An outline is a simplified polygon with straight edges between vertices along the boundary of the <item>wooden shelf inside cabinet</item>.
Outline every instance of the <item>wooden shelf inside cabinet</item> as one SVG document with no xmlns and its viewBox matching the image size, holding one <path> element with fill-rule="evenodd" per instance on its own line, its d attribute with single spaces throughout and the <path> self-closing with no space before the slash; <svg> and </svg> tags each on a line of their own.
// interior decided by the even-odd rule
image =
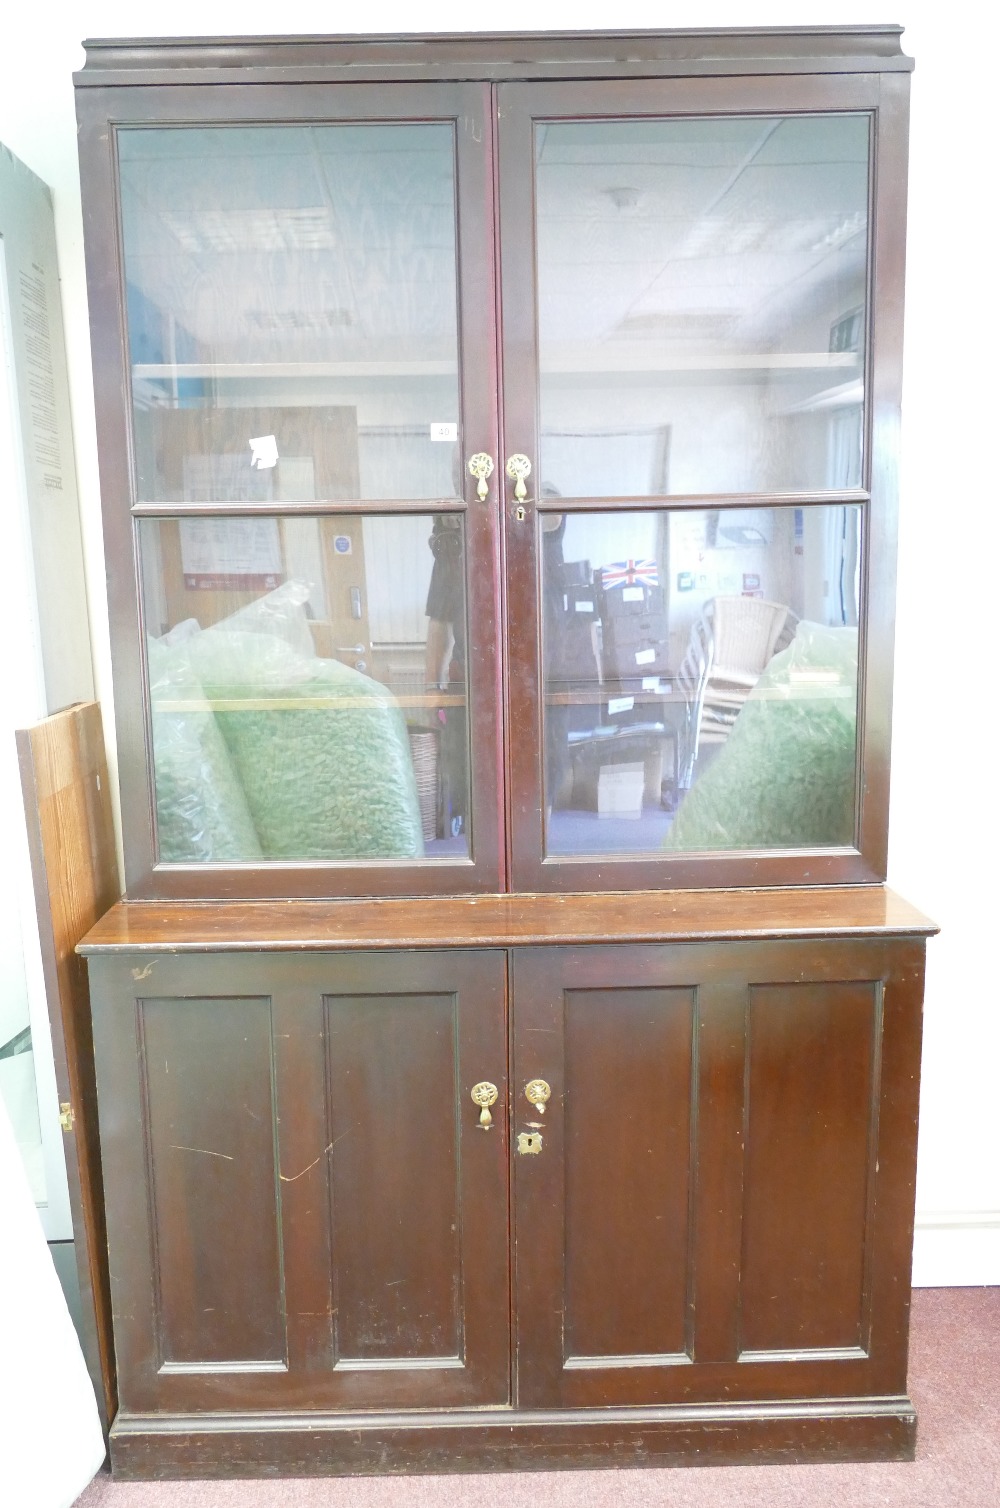
<svg viewBox="0 0 1000 1508">
<path fill-rule="evenodd" d="M 618 349 L 598 347 L 584 354 L 576 351 L 552 355 L 542 363 L 542 371 L 555 374 L 631 372 L 642 371 L 661 374 L 702 372 L 729 373 L 768 371 L 776 374 L 826 371 L 860 368 L 856 354 L 815 352 L 724 354 L 694 352 L 655 358 L 640 347 L 626 346 Z M 194 361 L 137 363 L 131 368 L 134 379 L 170 378 L 175 379 L 241 380 L 358 376 L 454 376 L 455 364 L 446 360 L 231 362 Z"/>
<path fill-rule="evenodd" d="M 583 707 L 599 705 L 617 698 L 627 698 L 637 706 L 653 706 L 664 703 L 684 704 L 689 700 L 681 691 L 619 691 L 608 686 L 597 686 L 584 690 L 546 691 L 544 698 L 546 705 Z"/>
<path fill-rule="evenodd" d="M 220 713 L 295 711 L 299 712 L 378 708 L 395 705 L 404 710 L 433 710 L 439 708 L 457 708 L 466 706 L 466 698 L 450 693 L 427 693 L 423 694 L 392 694 L 382 698 L 367 696 L 353 696 L 313 698 L 280 697 L 236 698 L 166 698 L 154 700 L 154 711 L 177 713 L 207 712 Z"/>
</svg>

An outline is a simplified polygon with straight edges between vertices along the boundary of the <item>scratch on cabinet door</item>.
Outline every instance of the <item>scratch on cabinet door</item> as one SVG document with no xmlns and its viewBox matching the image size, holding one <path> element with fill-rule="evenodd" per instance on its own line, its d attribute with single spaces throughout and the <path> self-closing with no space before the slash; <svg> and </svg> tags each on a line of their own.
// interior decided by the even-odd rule
<svg viewBox="0 0 1000 1508">
<path fill-rule="evenodd" d="M 154 967 L 154 962 L 152 961 L 142 969 L 134 968 L 131 971 L 133 979 L 138 982 L 147 978 L 151 975 Z"/>
<path fill-rule="evenodd" d="M 174 1144 L 170 1144 L 170 1149 L 186 1151 L 207 1155 L 231 1161 L 236 1160 L 233 1156 L 207 1149 L 190 1146 Z"/>
<path fill-rule="evenodd" d="M 308 1166 L 295 1175 L 286 1175 L 279 1173 L 279 1179 L 283 1182 L 291 1182 L 296 1181 L 317 1166 L 325 1154 L 331 1151 L 335 1143 L 331 1142 Z"/>
</svg>

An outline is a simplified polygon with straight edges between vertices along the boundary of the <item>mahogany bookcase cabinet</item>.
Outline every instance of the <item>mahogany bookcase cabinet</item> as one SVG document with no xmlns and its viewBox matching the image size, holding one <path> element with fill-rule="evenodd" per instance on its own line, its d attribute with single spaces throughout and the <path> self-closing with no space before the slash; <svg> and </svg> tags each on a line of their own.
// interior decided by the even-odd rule
<svg viewBox="0 0 1000 1508">
<path fill-rule="evenodd" d="M 110 1442 L 117 1474 L 166 1476 L 909 1456 L 916 1436 L 906 1366 L 923 955 L 931 925 L 885 888 L 909 62 L 894 27 L 773 31 L 93 42 L 77 81 L 112 629 L 127 896 L 87 935 L 120 1405 Z"/>
</svg>

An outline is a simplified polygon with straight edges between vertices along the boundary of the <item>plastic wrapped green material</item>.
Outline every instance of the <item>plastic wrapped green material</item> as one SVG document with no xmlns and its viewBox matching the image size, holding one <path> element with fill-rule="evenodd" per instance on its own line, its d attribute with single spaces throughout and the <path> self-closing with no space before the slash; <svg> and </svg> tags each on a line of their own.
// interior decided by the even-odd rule
<svg viewBox="0 0 1000 1508">
<path fill-rule="evenodd" d="M 240 781 L 266 858 L 349 860 L 419 857 L 423 852 L 420 815 L 405 720 L 391 695 L 382 685 L 336 662 L 303 656 L 287 642 L 265 632 L 240 633 L 219 627 L 197 635 L 187 645 L 191 664 L 209 700 Z"/>
<path fill-rule="evenodd" d="M 244 792 L 216 720 L 190 664 L 187 642 L 169 646 L 154 640 L 149 643 L 149 670 L 159 858 L 166 862 L 221 862 L 259 859 L 263 854 Z"/>
<path fill-rule="evenodd" d="M 773 657 L 746 701 L 725 744 L 683 801 L 664 846 L 673 850 L 734 850 L 853 846 L 855 839 L 855 800 L 857 657 L 858 634 L 855 628 L 830 628 L 803 621 L 790 647 Z"/>
</svg>

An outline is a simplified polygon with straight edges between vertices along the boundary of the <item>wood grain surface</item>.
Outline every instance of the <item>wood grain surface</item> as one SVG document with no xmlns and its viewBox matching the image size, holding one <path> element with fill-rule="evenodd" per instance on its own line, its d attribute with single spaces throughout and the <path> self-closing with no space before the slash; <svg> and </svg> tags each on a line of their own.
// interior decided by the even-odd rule
<svg viewBox="0 0 1000 1508">
<path fill-rule="evenodd" d="M 185 903 L 119 902 L 82 938 L 80 952 L 203 952 L 217 950 L 327 950 L 333 948 L 415 948 L 453 945 L 508 946 L 549 942 L 696 941 L 775 937 L 930 936 L 937 926 L 893 891 L 879 887 L 845 887 L 809 890 L 640 892 L 631 894 L 501 895 L 393 900 Z"/>
<path fill-rule="evenodd" d="M 67 1170 L 77 1264 L 81 1289 L 85 1354 L 107 1421 L 114 1417 L 116 1398 L 102 1180 L 99 1150 L 87 965 L 75 951 L 78 941 L 114 903 L 120 894 L 101 715 L 96 702 L 74 706 L 16 734 L 59 1101 L 72 1107 L 74 1122 L 65 1139 Z"/>
</svg>

